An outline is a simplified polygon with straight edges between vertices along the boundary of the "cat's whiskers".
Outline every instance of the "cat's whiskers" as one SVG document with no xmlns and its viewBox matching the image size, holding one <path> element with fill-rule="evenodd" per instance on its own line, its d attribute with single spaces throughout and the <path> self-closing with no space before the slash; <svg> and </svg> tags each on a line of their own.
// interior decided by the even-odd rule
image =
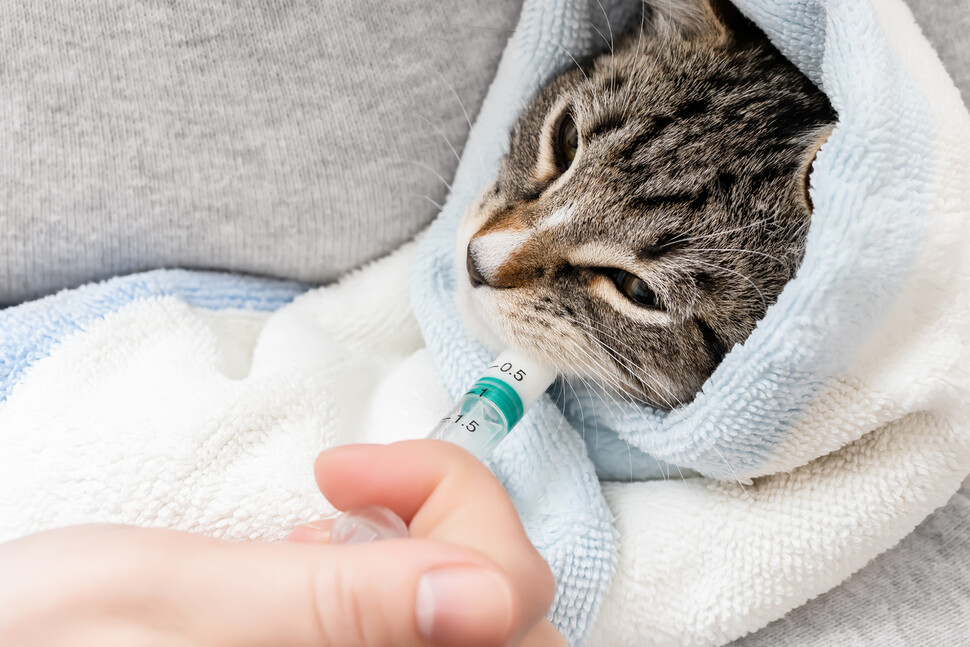
<svg viewBox="0 0 970 647">
<path fill-rule="evenodd" d="M 437 170 L 425 163 L 415 160 L 387 157 L 386 160 L 393 163 L 413 164 L 428 171 L 434 175 L 447 187 L 449 191 L 452 191 L 452 186 Z"/>
<path fill-rule="evenodd" d="M 620 403 L 613 395 L 614 392 L 623 397 L 623 393 L 619 386 L 608 383 L 608 385 L 599 385 L 594 378 L 586 379 L 581 373 L 573 368 L 574 375 L 585 387 L 586 391 L 594 393 L 603 403 L 609 413 L 613 413 L 610 409 L 609 405 L 602 396 L 604 392 L 611 400 L 617 406 L 618 410 L 622 408 Z M 632 483 L 633 478 L 632 461 L 632 453 L 627 442 L 628 453 L 630 462 L 630 478 Z M 576 348 L 588 356 L 592 356 L 579 343 L 570 338 L 570 339 L 576 346 Z M 597 375 L 598 373 L 584 361 L 578 358 L 591 374 Z M 598 419 L 594 416 L 594 421 L 596 424 L 596 432 L 599 433 Z M 641 416 L 645 419 L 645 414 L 640 412 Z M 596 387 L 605 387 L 602 391 Z"/>
<path fill-rule="evenodd" d="M 581 375 L 577 373 L 577 374 L 570 376 L 566 379 L 577 379 L 584 386 L 586 391 L 596 393 L 605 406 L 609 409 L 609 406 L 602 397 L 595 389 L 591 388 L 589 382 Z M 600 431 L 599 420 L 597 416 L 593 414 L 592 419 L 594 427 L 594 432 L 598 438 Z M 584 443 L 586 437 L 584 433 Z"/>
<path fill-rule="evenodd" d="M 629 364 L 615 351 L 604 344 L 594 336 L 586 336 L 607 353 L 612 361 L 632 373 L 638 368 Z M 630 393 L 628 389 L 623 389 L 618 377 L 609 385 L 616 390 L 618 394 L 627 399 L 634 405 L 642 405 L 653 406 L 651 402 L 638 397 Z M 585 322 L 564 316 L 565 319 L 582 328 L 585 328 L 592 332 L 598 332 L 609 335 L 605 330 L 598 330 L 591 325 Z M 608 372 L 605 366 L 600 366 L 604 372 Z M 625 346 L 630 346 L 617 339 L 617 341 Z M 606 379 L 608 376 L 604 374 L 603 378 Z"/>
<path fill-rule="evenodd" d="M 634 350 L 631 346 L 602 328 L 596 327 L 592 323 L 581 321 L 567 317 L 562 317 L 577 325 L 585 327 L 593 331 L 598 331 L 609 336 L 617 342 L 625 346 L 632 351 Z M 658 393 L 657 395 L 661 397 L 661 401 L 669 408 L 668 415 L 672 415 L 678 418 L 678 422 L 686 422 L 686 417 L 682 411 L 674 406 L 670 403 Z M 707 441 L 708 443 L 721 460 L 734 475 L 736 480 L 744 491 L 744 485 L 738 477 L 734 468 L 724 456 L 714 445 Z M 595 337 L 590 337 L 594 343 L 599 345 L 608 352 L 613 351 L 601 341 Z M 674 465 L 679 473 L 681 480 L 686 483 L 686 479 L 679 466 Z M 654 379 L 653 382 L 660 386 L 664 386 Z M 631 404 L 638 404 L 631 397 Z M 645 419 L 647 417 L 640 411 L 641 417 Z M 634 371 L 640 371 L 639 367 L 634 367 Z M 617 358 L 618 363 L 624 360 Z M 643 403 L 648 405 L 651 403 L 645 402 Z M 666 478 L 670 475 L 665 475 L 665 480 Z"/>
<path fill-rule="evenodd" d="M 436 201 L 430 197 L 426 195 L 413 193 L 405 193 L 404 195 L 415 198 L 422 199 L 426 200 L 432 204 L 437 208 L 439 212 L 443 210 L 443 206 Z"/>
<path fill-rule="evenodd" d="M 718 456 L 732 474 L 744 493 L 747 494 L 743 484 L 734 468 L 730 463 L 711 441 L 705 437 L 704 440 Z M 673 415 L 679 418 L 678 422 L 685 422 L 686 418 L 683 412 L 671 406 L 668 415 Z M 678 465 L 674 465 L 678 471 L 682 480 L 686 485 L 686 480 Z M 600 340 L 593 338 L 593 341 L 599 344 L 605 349 L 607 348 Z M 669 474 L 664 474 L 661 467 L 661 473 L 667 481 L 669 478 Z M 573 320 L 576 324 L 584 325 L 584 322 Z M 657 458 L 658 466 L 661 464 Z M 641 411 L 641 417 L 645 418 Z"/>
<path fill-rule="evenodd" d="M 652 406 L 652 404 L 644 400 L 636 399 L 631 395 L 618 391 L 620 397 L 626 397 L 633 406 L 642 420 L 647 421 L 646 415 L 642 409 L 641 404 Z M 668 472 L 664 473 L 663 466 L 665 464 L 655 457 L 651 456 L 657 463 L 660 472 L 665 481 L 668 481 L 670 477 L 669 470 L 670 464 L 667 463 Z M 678 417 L 680 422 L 685 421 L 685 416 L 681 411 L 671 406 L 669 413 Z M 630 463 L 631 483 L 633 479 L 632 460 L 632 451 L 630 447 L 630 443 L 625 441 L 627 446 Z M 593 341 L 598 344 L 605 350 L 612 353 L 611 349 L 594 337 Z M 674 465 L 678 472 L 682 481 L 686 484 L 686 479 L 678 465 Z M 587 325 L 579 320 L 565 318 L 579 325 Z M 593 329 L 593 325 L 589 325 L 589 329 Z M 606 331 L 600 330 L 606 334 Z"/>
<path fill-rule="evenodd" d="M 612 398 L 619 408 L 619 402 L 613 397 L 612 393 L 616 393 L 622 399 L 632 405 L 634 409 L 643 421 L 647 422 L 647 416 L 644 410 L 644 405 L 653 408 L 653 403 L 637 398 L 631 394 L 622 389 L 617 382 L 608 382 L 606 393 Z M 593 341 L 604 350 L 611 355 L 614 362 L 620 362 L 623 360 L 617 356 L 604 344 L 600 340 L 593 338 Z"/>
<path fill-rule="evenodd" d="M 633 464 L 632 452 L 632 448 L 630 444 L 624 441 L 626 448 L 628 456 L 629 474 L 629 482 L 632 483 L 634 482 Z M 583 383 L 586 387 L 586 391 L 592 391 L 598 394 L 598 391 L 596 391 L 595 387 L 591 386 L 588 381 L 583 378 L 577 375 L 577 376 Z M 595 443 L 598 449 L 599 432 L 598 421 L 597 423 L 597 434 L 595 438 L 597 442 Z M 660 470 L 661 476 L 663 476 L 666 482 L 667 478 L 663 473 L 662 467 Z M 658 466 L 660 466 L 660 462 L 657 460 Z M 618 407 L 619 403 L 614 400 Z M 596 419 L 594 417 L 594 422 Z"/>
<path fill-rule="evenodd" d="M 576 340 L 567 336 L 566 338 L 574 345 L 577 350 L 587 357 L 589 361 L 584 360 L 582 357 L 575 357 L 585 368 L 587 373 L 602 379 L 606 381 L 607 389 L 618 389 L 618 385 L 614 384 L 606 367 Z M 590 388 L 589 383 L 585 381 L 579 371 L 575 371 L 575 366 L 573 369 L 579 379 L 583 380 L 589 390 L 596 392 L 609 411 L 609 406 L 602 397 L 597 389 Z M 619 402 L 606 390 L 607 394 L 619 408 Z"/>
<path fill-rule="evenodd" d="M 755 290 L 758 294 L 762 304 L 763 311 L 767 311 L 768 305 L 763 293 L 759 287 L 749 277 L 742 273 L 725 267 L 720 265 L 709 263 L 693 258 L 690 261 L 703 265 L 721 270 L 738 276 L 748 282 Z"/>
<path fill-rule="evenodd" d="M 686 421 L 686 417 L 683 411 L 672 406 L 669 407 L 668 415 L 674 415 L 681 423 Z M 664 474 L 661 462 L 655 456 L 654 458 L 657 462 L 662 474 L 666 480 L 669 480 L 669 473 Z M 686 480 L 680 468 L 675 463 L 674 466 L 677 469 L 681 479 L 686 484 Z M 593 338 L 593 341 L 601 345 L 605 349 L 610 350 L 600 340 Z M 642 419 L 646 421 L 646 416 L 637 406 L 637 410 Z M 732 467 L 721 454 L 721 458 L 729 468 L 733 471 Z M 579 325 L 587 325 L 583 321 L 572 320 Z M 638 404 L 631 396 L 630 403 L 636 406 Z M 605 331 L 601 330 L 602 333 L 609 334 Z M 622 340 L 616 340 L 623 344 Z M 644 402 L 644 404 L 650 405 L 650 403 Z M 668 462 L 668 469 L 671 464 Z M 592 329 L 592 325 L 588 326 Z"/>
<path fill-rule="evenodd" d="M 666 399 L 661 392 L 657 392 L 657 388 L 663 389 L 673 400 L 677 400 L 672 391 L 658 379 L 630 362 L 593 335 L 588 337 L 608 354 L 614 363 L 623 368 L 630 374 L 645 385 L 653 384 L 656 388 L 651 389 L 656 393 L 662 404 L 671 410 L 675 409 L 675 403 Z M 563 318 L 581 327 L 585 327 L 592 332 L 599 332 L 606 335 L 626 347 L 632 352 L 637 352 L 633 348 L 604 329 L 595 327 L 590 323 L 581 321 L 564 315 Z M 629 399 L 632 405 L 642 405 L 653 406 L 653 403 L 634 396 L 620 387 L 619 382 L 610 384 L 621 396 Z M 605 367 L 600 368 L 606 372 Z"/>
<path fill-rule="evenodd" d="M 464 116 L 470 132 L 474 129 L 468 112 L 463 101 L 455 88 L 447 79 L 440 70 L 433 69 L 434 72 L 455 97 Z M 481 149 L 476 144 L 475 148 L 477 157 L 479 158 L 480 168 L 485 168 L 484 160 Z"/>
<path fill-rule="evenodd" d="M 776 262 L 790 271 L 790 264 L 786 261 L 767 253 L 749 249 L 733 248 L 690 248 L 690 252 L 723 252 L 746 253 L 757 255 L 768 258 Z"/>
<path fill-rule="evenodd" d="M 561 373 L 563 382 L 573 393 L 574 401 L 578 404 L 580 411 L 580 418 L 582 426 L 581 433 L 585 444 L 586 438 L 586 420 L 581 398 L 580 399 L 574 387 L 569 381 L 569 377 L 566 373 Z M 552 348 L 548 348 L 547 351 L 558 359 L 562 366 L 566 367 L 571 372 L 576 373 L 575 367 L 569 362 L 559 350 Z M 565 405 L 562 410 L 565 411 Z"/>
<path fill-rule="evenodd" d="M 588 18 L 584 19 L 584 21 L 597 34 L 608 48 L 610 45 L 610 41 L 596 25 L 593 21 Z M 585 0 L 577 0 L 575 4 L 578 10 L 582 11 L 588 8 Z"/>
<path fill-rule="evenodd" d="M 583 408 L 582 399 L 579 397 L 575 387 L 570 381 L 570 373 L 578 376 L 579 372 L 573 364 L 568 360 L 560 349 L 546 345 L 543 340 L 532 337 L 533 342 L 541 351 L 553 356 L 556 360 L 556 366 L 565 368 L 567 371 L 560 371 L 560 376 L 564 385 L 572 391 L 574 400 L 579 407 L 580 419 L 582 428 L 580 430 L 584 445 L 586 442 L 586 432 L 587 426 L 585 412 Z M 566 393 L 564 389 L 561 391 L 562 403 L 559 407 L 562 414 L 557 432 L 561 426 L 562 422 L 565 417 L 565 403 Z M 599 431 L 598 421 L 596 424 L 596 431 Z M 597 441 L 599 436 L 597 432 Z"/>
<path fill-rule="evenodd" d="M 615 97 L 615 83 L 616 79 L 615 70 L 615 42 L 613 30 L 609 16 L 604 6 L 600 0 L 596 0 L 605 18 L 609 32 L 610 38 L 609 47 L 610 45 L 610 64 L 611 68 L 610 75 L 611 86 L 610 95 L 610 104 L 612 107 Z"/>
<path fill-rule="evenodd" d="M 653 65 L 644 70 L 648 72 L 654 69 L 659 61 L 665 47 L 667 48 L 670 29 L 667 28 L 663 30 L 663 37 L 657 49 L 656 55 L 654 59 Z M 634 68 L 629 82 L 632 86 L 637 74 L 638 70 Z M 668 1 L 668 15 L 672 17 L 673 13 L 672 0 Z M 628 105 L 632 102 L 628 101 Z M 649 80 L 649 75 L 648 78 L 644 80 Z M 659 7 L 656 7 L 659 11 Z"/>
<path fill-rule="evenodd" d="M 576 340 L 568 336 L 564 336 L 590 361 L 585 360 L 581 357 L 574 357 L 586 368 L 586 372 L 601 378 L 606 382 L 606 393 L 617 407 L 621 406 L 612 394 L 611 390 L 623 396 L 623 392 L 619 383 L 612 380 L 608 370 L 601 360 L 595 357 Z M 572 363 L 566 362 L 569 368 L 586 386 L 588 390 L 596 393 L 609 411 L 610 407 L 597 389 L 591 387 Z M 562 351 L 557 351 L 557 355 L 565 361 Z"/>
<path fill-rule="evenodd" d="M 615 382 L 611 381 L 609 373 L 600 361 L 593 359 L 600 371 L 593 369 L 588 362 L 579 357 L 573 357 L 575 361 L 570 361 L 559 347 L 549 346 L 544 339 L 526 335 L 544 352 L 556 358 L 556 364 L 573 375 L 563 372 L 562 376 L 564 385 L 571 390 L 579 408 L 582 436 L 585 443 L 587 423 L 584 408 L 571 378 L 579 379 L 586 387 L 587 391 L 593 391 L 609 410 L 609 405 L 596 387 L 605 385 L 592 385 L 585 379 L 577 368 L 576 362 L 581 362 L 587 370 L 606 382 L 606 395 L 619 407 L 619 402 L 615 399 L 614 394 L 629 401 L 633 405 L 643 420 L 647 419 L 641 405 L 654 406 L 649 402 L 635 397 L 627 393 Z M 595 332 L 600 332 L 634 352 L 630 345 L 593 322 L 585 322 L 562 314 L 562 319 Z M 687 479 L 678 465 L 666 463 L 668 472 L 664 472 L 664 463 L 655 457 L 650 456 L 657 462 L 660 474 L 666 482 L 670 479 L 670 466 L 676 469 L 681 480 L 687 487 Z M 685 414 L 661 396 L 661 400 L 669 407 L 668 415 L 674 415 L 681 423 L 686 420 Z M 620 363 L 625 360 L 597 338 L 591 337 L 615 361 Z M 582 353 L 589 357 L 589 352 L 581 346 L 579 342 L 567 335 L 563 335 Z M 633 480 L 632 461 L 632 450 L 629 442 L 626 442 L 631 467 L 630 473 Z M 733 468 L 723 455 L 714 448 L 725 465 L 736 474 Z M 597 431 L 600 429 L 594 415 Z M 744 483 L 736 479 L 742 488 Z M 561 398 L 567 397 L 564 390 Z M 650 380 L 657 383 L 655 378 Z"/>
<path fill-rule="evenodd" d="M 617 412 L 622 409 L 620 402 L 616 398 L 614 394 L 619 395 L 621 399 L 627 399 L 620 385 L 614 380 L 606 380 L 606 384 L 599 384 L 595 379 L 591 378 L 593 382 L 602 387 L 602 391 L 606 394 L 617 407 Z M 587 382 L 587 388 L 598 393 L 598 390 Z M 597 375 L 595 367 L 591 367 L 587 366 L 590 372 Z M 609 405 L 604 404 L 609 411 Z M 599 370 L 606 370 L 604 367 Z M 610 410 L 611 415 L 614 412 Z M 600 396 L 602 401 L 602 396 Z"/>
<path fill-rule="evenodd" d="M 620 355 L 615 355 L 614 360 L 617 364 L 625 369 L 629 374 L 643 385 L 648 387 L 659 400 L 661 404 L 671 411 L 676 410 L 676 398 L 671 389 L 665 385 L 660 380 L 643 369 L 625 360 Z M 642 405 L 655 407 L 655 403 L 639 398 L 627 393 L 627 396 L 632 404 L 637 406 Z M 600 340 L 592 337 L 593 342 L 612 354 L 616 353 Z M 665 397 L 664 392 L 671 398 Z"/>
<path fill-rule="evenodd" d="M 576 66 L 586 79 L 587 81 L 591 81 L 583 67 L 571 52 L 566 48 L 560 44 L 547 39 L 544 40 L 551 43 L 567 55 L 573 61 Z"/>
<path fill-rule="evenodd" d="M 754 227 L 769 221 L 771 219 L 766 217 L 736 228 L 692 237 L 685 238 L 678 236 L 664 243 L 660 248 L 664 248 L 676 245 L 681 245 L 713 237 L 719 237 Z M 703 225 L 698 223 L 697 227 L 698 229 Z M 695 230 L 688 230 L 687 233 Z"/>
<path fill-rule="evenodd" d="M 637 70 L 637 64 L 641 50 L 642 41 L 645 24 L 646 8 L 646 4 L 641 4 L 640 9 L 641 16 L 640 27 L 638 33 L 638 38 L 632 65 L 632 72 L 628 81 L 624 99 L 622 112 L 624 120 L 629 119 L 628 109 L 631 105 L 630 96 L 636 78 Z"/>
<path fill-rule="evenodd" d="M 461 158 L 456 148 L 441 128 L 425 116 L 420 114 L 415 115 L 433 129 L 435 133 L 439 135 L 446 143 L 459 164 L 461 163 Z"/>
</svg>

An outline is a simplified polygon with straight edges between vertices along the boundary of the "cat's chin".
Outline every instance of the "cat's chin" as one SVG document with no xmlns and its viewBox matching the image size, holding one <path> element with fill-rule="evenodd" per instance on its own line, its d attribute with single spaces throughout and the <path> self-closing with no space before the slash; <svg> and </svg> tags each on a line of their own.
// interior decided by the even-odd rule
<svg viewBox="0 0 970 647">
<path fill-rule="evenodd" d="M 489 324 L 487 320 L 483 315 L 475 297 L 474 289 L 469 285 L 459 285 L 456 290 L 455 301 L 463 323 L 471 335 L 486 346 L 492 352 L 499 353 L 509 347 L 509 342 L 505 341 Z"/>
</svg>

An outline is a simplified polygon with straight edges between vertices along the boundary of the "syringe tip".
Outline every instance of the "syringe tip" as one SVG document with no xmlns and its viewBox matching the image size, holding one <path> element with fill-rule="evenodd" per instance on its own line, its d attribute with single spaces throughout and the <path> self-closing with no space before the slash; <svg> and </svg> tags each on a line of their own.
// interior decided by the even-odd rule
<svg viewBox="0 0 970 647">
<path fill-rule="evenodd" d="M 384 506 L 373 505 L 346 512 L 337 517 L 332 525 L 330 543 L 335 544 L 351 544 L 366 543 L 378 540 L 404 538 L 408 537 L 408 529 L 404 521 L 392 511 Z"/>
</svg>

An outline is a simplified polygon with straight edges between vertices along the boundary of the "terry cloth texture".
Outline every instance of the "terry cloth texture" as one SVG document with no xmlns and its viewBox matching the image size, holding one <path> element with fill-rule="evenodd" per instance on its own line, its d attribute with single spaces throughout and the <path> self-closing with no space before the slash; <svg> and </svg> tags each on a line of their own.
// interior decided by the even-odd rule
<svg viewBox="0 0 970 647">
<path fill-rule="evenodd" d="M 256 0 L 95 1 L 36 0 L 0 3 L 0 306 L 116 275 L 163 267 L 227 270 L 321 283 L 401 245 L 429 222 L 444 199 L 469 127 L 477 112 L 520 7 L 521 0 L 445 0 L 332 2 Z"/>
<path fill-rule="evenodd" d="M 910 647 L 926 645 L 945 647 L 967 645 L 970 634 L 970 529 L 970 482 L 966 482 L 946 506 L 935 513 L 891 551 L 878 557 L 846 582 L 751 636 L 732 643 L 732 647 L 849 646 L 856 647 Z"/>
<path fill-rule="evenodd" d="M 496 453 L 492 466 L 515 502 L 526 529 L 556 574 L 558 591 L 550 616 L 572 645 L 720 645 L 764 625 L 831 588 L 899 541 L 955 492 L 970 469 L 970 442 L 967 437 L 970 328 L 969 258 L 970 118 L 951 82 L 901 2 L 746 0 L 740 5 L 833 100 L 842 120 L 814 167 L 812 195 L 816 207 L 805 264 L 746 344 L 733 349 L 694 403 L 666 415 L 644 410 L 604 410 L 597 396 L 583 392 L 543 398 Z M 476 123 L 443 212 L 421 241 L 330 286 L 300 294 L 299 286 L 192 272 L 154 272 L 83 288 L 0 312 L 0 533 L 4 538 L 87 519 L 169 526 L 235 539 L 276 539 L 296 523 L 329 511 L 313 487 L 310 465 L 318 449 L 343 442 L 421 436 L 491 357 L 461 329 L 449 289 L 455 282 L 454 233 L 462 210 L 494 175 L 512 122 L 540 83 L 571 64 L 568 55 L 602 47 L 598 34 L 636 20 L 638 0 L 528 0 Z M 701 476 L 669 480 L 657 464 L 690 468 Z M 599 484 L 597 474 L 639 481 Z"/>
</svg>

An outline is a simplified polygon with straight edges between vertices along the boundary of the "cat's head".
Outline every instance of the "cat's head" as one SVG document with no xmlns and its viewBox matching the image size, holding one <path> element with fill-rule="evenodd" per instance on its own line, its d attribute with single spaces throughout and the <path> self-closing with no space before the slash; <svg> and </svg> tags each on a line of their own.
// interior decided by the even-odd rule
<svg viewBox="0 0 970 647">
<path fill-rule="evenodd" d="M 516 123 L 497 181 L 485 190 L 464 216 L 458 239 L 459 306 L 471 330 L 492 347 L 514 347 L 550 362 L 567 374 L 576 374 L 662 409 L 691 400 L 731 347 L 747 337 L 799 265 L 811 211 L 806 182 L 812 158 L 836 118 L 825 96 L 731 7 L 705 0 L 645 3 L 644 26 L 618 40 L 613 51 L 562 74 L 539 92 Z"/>
</svg>

